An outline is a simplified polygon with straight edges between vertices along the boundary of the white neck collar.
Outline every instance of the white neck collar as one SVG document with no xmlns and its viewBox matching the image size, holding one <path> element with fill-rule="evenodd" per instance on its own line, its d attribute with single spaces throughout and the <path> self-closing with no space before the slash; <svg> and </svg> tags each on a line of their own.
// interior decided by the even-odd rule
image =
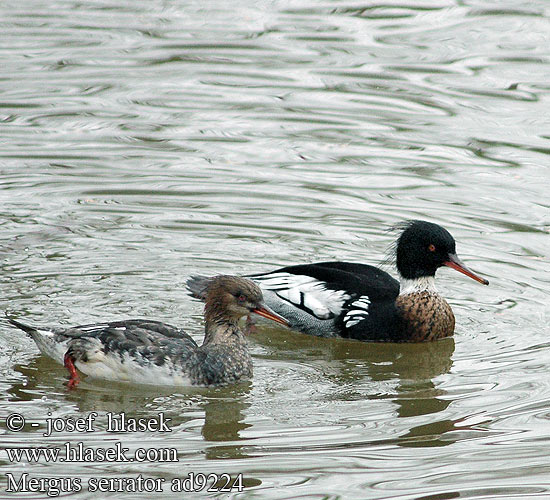
<svg viewBox="0 0 550 500">
<path fill-rule="evenodd" d="M 400 286 L 400 295 L 405 295 L 413 293 L 425 292 L 437 293 L 435 285 L 435 276 L 425 276 L 418 278 L 412 279 L 408 279 L 401 277 Z"/>
</svg>

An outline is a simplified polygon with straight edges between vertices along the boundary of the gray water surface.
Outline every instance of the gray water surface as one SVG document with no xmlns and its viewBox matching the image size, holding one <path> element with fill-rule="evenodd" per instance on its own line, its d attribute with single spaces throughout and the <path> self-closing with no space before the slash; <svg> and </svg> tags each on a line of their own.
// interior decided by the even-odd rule
<svg viewBox="0 0 550 500">
<path fill-rule="evenodd" d="M 304 336 L 273 325 L 262 326 L 249 338 L 256 368 L 253 381 L 226 388 L 158 389 L 85 380 L 75 391 L 65 389 L 66 370 L 38 353 L 32 341 L 3 321 L 0 325 L 0 428 L 3 446 L 59 446 L 70 439 L 90 446 L 171 447 L 178 449 L 178 463 L 12 463 L 0 451 L 0 496 L 6 499 L 6 473 L 39 477 L 116 478 L 142 476 L 171 480 L 191 473 L 243 474 L 245 491 L 208 496 L 245 499 L 356 499 L 546 498 L 550 497 L 550 312 L 549 301 L 550 5 L 543 1 L 275 1 L 87 0 L 8 0 L 0 3 L 0 194 L 2 310 L 34 324 L 65 325 L 132 317 L 150 317 L 185 327 L 199 342 L 202 337 L 202 306 L 188 297 L 183 286 L 188 274 L 253 273 L 291 264 L 338 259 L 379 265 L 396 236 L 385 229 L 404 219 L 420 218 L 438 222 L 454 234 L 462 260 L 492 282 L 488 288 L 446 268 L 438 273 L 438 287 L 456 312 L 457 327 L 454 339 L 419 345 L 369 344 Z M 106 412 L 145 417 L 163 412 L 171 419 L 172 433 L 138 432 L 114 434 L 105 431 Z M 98 411 L 96 432 L 43 437 L 47 417 L 84 416 Z M 6 431 L 4 416 L 20 412 L 29 421 L 21 432 Z M 118 492 L 108 498 L 149 498 L 155 494 Z M 84 490 L 62 495 L 77 499 L 102 497 Z M 158 498 L 195 498 L 168 490 Z M 45 498 L 43 493 L 26 493 L 21 498 Z"/>
</svg>

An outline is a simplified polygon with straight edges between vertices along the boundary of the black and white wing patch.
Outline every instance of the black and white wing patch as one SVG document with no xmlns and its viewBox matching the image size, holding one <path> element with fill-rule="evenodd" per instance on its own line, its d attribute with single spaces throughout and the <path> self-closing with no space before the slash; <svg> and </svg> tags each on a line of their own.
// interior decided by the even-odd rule
<svg viewBox="0 0 550 500">
<path fill-rule="evenodd" d="M 343 320 L 345 328 L 350 328 L 356 325 L 360 322 L 365 319 L 369 316 L 369 307 L 371 303 L 370 299 L 367 295 L 363 295 L 348 305 L 349 309 L 344 316 Z"/>
<path fill-rule="evenodd" d="M 307 275 L 300 275 L 281 272 L 258 276 L 251 278 L 258 283 L 263 290 L 270 290 L 280 299 L 293 305 L 305 311 L 319 319 L 331 319 L 337 316 L 341 313 L 343 305 L 351 297 L 347 293 L 341 290 L 335 290 L 328 288 L 326 283 Z"/>
</svg>

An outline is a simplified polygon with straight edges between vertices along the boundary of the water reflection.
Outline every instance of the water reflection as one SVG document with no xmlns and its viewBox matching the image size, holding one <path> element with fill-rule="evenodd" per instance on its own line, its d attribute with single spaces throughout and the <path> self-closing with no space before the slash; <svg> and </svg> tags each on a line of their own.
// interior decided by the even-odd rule
<svg viewBox="0 0 550 500">
<path fill-rule="evenodd" d="M 438 385 L 435 379 L 449 372 L 453 364 L 452 356 L 455 350 L 455 341 L 453 337 L 430 343 L 417 344 L 367 343 L 342 339 L 323 339 L 281 330 L 268 328 L 264 334 L 255 334 L 255 340 L 264 346 L 267 352 L 263 355 L 268 360 L 288 360 L 314 366 L 325 382 L 331 382 L 330 389 L 322 399 L 332 401 L 390 401 L 396 408 L 395 413 L 398 418 L 409 418 L 432 415 L 434 419 L 438 419 L 437 414 L 446 410 L 453 400 Z"/>
<path fill-rule="evenodd" d="M 403 381 L 410 380 L 430 380 L 437 376 L 450 370 L 455 346 L 454 338 L 447 338 L 437 342 L 419 343 L 371 343 L 339 339 L 325 339 L 292 332 L 278 328 L 264 327 L 260 333 L 254 335 L 253 339 L 268 349 L 269 355 L 282 359 L 321 359 L 342 363 L 330 363 L 340 369 L 338 375 L 343 383 L 361 379 L 366 375 L 375 381 L 388 379 L 393 377 Z M 357 368 L 350 371 L 348 363 Z"/>
<path fill-rule="evenodd" d="M 291 340 L 301 345 L 294 352 L 299 353 L 308 352 L 308 358 L 318 356 L 331 361 L 329 370 L 324 370 L 324 375 L 341 388 L 333 398 L 347 401 L 358 400 L 366 397 L 371 400 L 390 400 L 396 407 L 397 418 L 412 419 L 422 416 L 431 416 L 431 422 L 407 426 L 407 430 L 397 440 L 392 440 L 396 445 L 404 447 L 422 447 L 445 446 L 453 444 L 458 438 L 452 438 L 448 435 L 459 428 L 462 433 L 467 431 L 460 419 L 454 420 L 437 416 L 447 409 L 453 400 L 445 391 L 437 386 L 436 378 L 449 372 L 453 364 L 452 359 L 455 348 L 455 338 L 448 338 L 435 342 L 418 344 L 365 343 L 336 339 L 322 339 L 316 340 L 304 335 L 297 335 Z M 271 335 L 269 347 L 282 346 L 285 356 L 289 356 L 288 345 L 291 341 Z M 385 391 L 365 395 L 364 387 L 369 385 L 369 380 L 373 382 L 384 382 Z M 387 383 L 392 381 L 391 390 L 387 390 Z"/>
<path fill-rule="evenodd" d="M 240 439 L 240 433 L 251 425 L 246 423 L 245 424 L 243 411 L 251 405 L 244 401 L 244 396 L 249 393 L 250 387 L 246 392 L 242 391 L 234 392 L 234 394 L 220 398 L 209 398 L 204 407 L 205 415 L 205 422 L 202 431 L 202 435 L 206 441 L 232 441 Z"/>
<path fill-rule="evenodd" d="M 11 400 L 15 402 L 26 402 L 34 400 L 43 391 L 48 394 L 53 394 L 61 392 L 64 390 L 63 370 L 52 361 L 41 355 L 31 355 L 30 359 L 25 363 L 18 362 L 12 368 L 24 376 L 22 380 L 14 382 L 5 390 L 10 396 Z"/>
<path fill-rule="evenodd" d="M 206 458 L 210 460 L 244 458 L 249 456 L 243 443 L 239 443 L 243 438 L 240 433 L 253 425 L 246 423 L 244 413 L 251 404 L 246 402 L 246 397 L 250 392 L 251 384 L 247 384 L 246 388 L 238 390 L 233 390 L 221 397 L 210 397 L 204 406 L 204 423 L 201 433 L 206 442 L 212 443 L 206 448 Z M 227 444 L 213 444 L 220 442 Z"/>
<path fill-rule="evenodd" d="M 253 384 L 249 380 L 233 386 L 214 388 L 190 387 L 176 388 L 158 386 L 143 386 L 83 378 L 77 389 L 71 390 L 66 389 L 67 374 L 65 369 L 43 355 L 32 358 L 27 364 L 16 364 L 13 369 L 25 376 L 24 380 L 13 383 L 6 391 L 11 397 L 13 402 L 27 402 L 36 399 L 38 395 L 45 393 L 50 394 L 48 398 L 41 397 L 42 401 L 47 401 L 51 398 L 59 397 L 73 404 L 76 411 L 82 413 L 93 411 L 118 413 L 125 412 L 128 416 L 146 414 L 154 407 L 158 410 L 170 411 L 173 425 L 178 425 L 196 417 L 196 411 L 204 411 L 204 423 L 200 432 L 206 441 L 214 442 L 223 441 L 239 441 L 241 432 L 251 426 L 245 422 L 244 411 L 251 405 L 247 401 Z M 192 409 L 193 416 L 186 419 L 182 416 L 186 410 Z M 209 448 L 209 453 L 216 454 L 216 447 Z M 177 393 L 177 398 L 171 397 Z"/>
</svg>

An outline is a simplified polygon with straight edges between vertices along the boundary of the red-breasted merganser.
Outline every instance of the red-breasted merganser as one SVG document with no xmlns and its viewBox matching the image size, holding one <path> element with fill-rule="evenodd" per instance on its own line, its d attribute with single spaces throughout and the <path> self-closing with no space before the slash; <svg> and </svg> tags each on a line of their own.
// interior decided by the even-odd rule
<svg viewBox="0 0 550 500">
<path fill-rule="evenodd" d="M 254 313 L 287 326 L 287 321 L 264 304 L 261 289 L 249 279 L 232 276 L 216 276 L 210 280 L 205 292 L 206 302 L 204 310 L 205 322 L 205 335 L 203 344 L 199 347 L 190 336 L 178 328 L 156 321 L 137 319 L 78 326 L 69 329 L 32 327 L 11 319 L 11 323 L 29 334 L 43 353 L 66 366 L 70 375 L 69 388 L 75 387 L 79 381 L 77 369 L 89 376 L 107 380 L 154 385 L 183 386 L 188 385 L 221 385 L 252 377 L 252 362 L 244 335 L 238 325 L 238 320 L 243 316 Z"/>
<path fill-rule="evenodd" d="M 396 264 L 400 282 L 378 268 L 369 265 L 346 262 L 325 262 L 285 267 L 268 273 L 248 276 L 262 287 L 266 302 L 272 309 L 286 318 L 292 329 L 316 336 L 331 337 L 337 336 L 365 341 L 413 342 L 430 341 L 450 336 L 454 334 L 455 320 L 451 307 L 435 290 L 435 273 L 439 267 L 448 266 L 487 286 L 489 282 L 466 267 L 456 255 L 455 240 L 447 230 L 436 224 L 419 220 L 415 220 L 401 224 L 402 231 L 396 243 Z M 209 278 L 195 276 L 188 280 L 187 285 L 193 296 L 203 299 Z"/>
</svg>

